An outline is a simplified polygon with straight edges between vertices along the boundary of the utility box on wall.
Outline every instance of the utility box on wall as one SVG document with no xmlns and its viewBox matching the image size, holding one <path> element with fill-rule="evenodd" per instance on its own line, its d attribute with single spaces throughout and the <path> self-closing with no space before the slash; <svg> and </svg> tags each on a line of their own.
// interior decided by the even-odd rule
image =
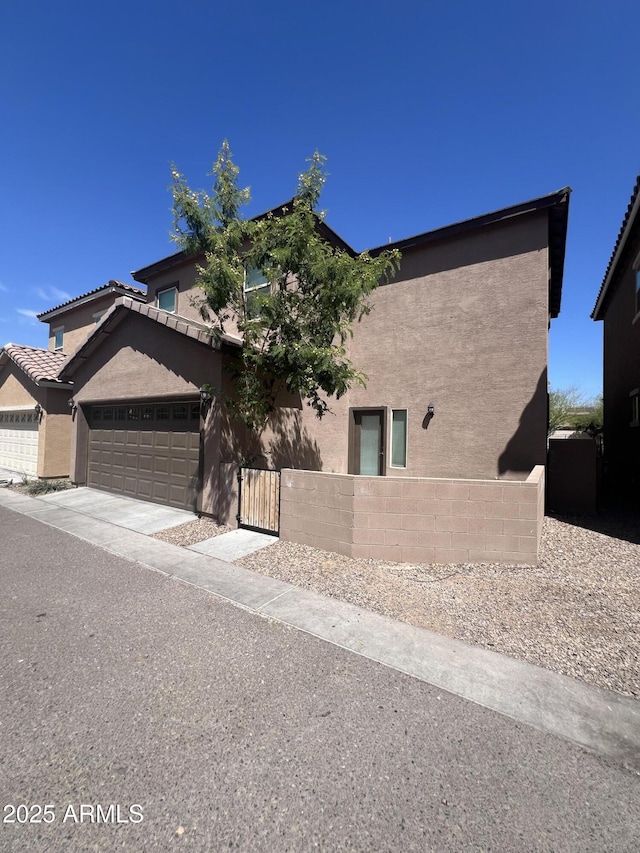
<svg viewBox="0 0 640 853">
<path fill-rule="evenodd" d="M 547 474 L 547 509 L 557 512 L 566 512 L 592 514 L 597 511 L 598 473 L 599 459 L 595 440 L 588 436 L 575 437 L 549 440 Z"/>
</svg>

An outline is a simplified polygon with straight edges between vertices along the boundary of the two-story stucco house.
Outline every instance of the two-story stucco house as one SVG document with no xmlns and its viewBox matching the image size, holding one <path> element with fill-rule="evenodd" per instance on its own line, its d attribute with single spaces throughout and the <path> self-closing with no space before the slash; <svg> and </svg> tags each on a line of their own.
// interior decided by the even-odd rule
<svg viewBox="0 0 640 853">
<path fill-rule="evenodd" d="M 521 481 L 546 460 L 548 328 L 560 305 L 570 189 L 563 190 L 392 244 L 402 251 L 401 267 L 393 280 L 372 293 L 372 311 L 356 325 L 348 356 L 369 377 L 366 389 L 356 387 L 331 405 L 332 413 L 319 422 L 301 400 L 284 399 L 263 442 L 264 463 L 271 467 L 397 478 L 460 478 Z M 147 287 L 146 303 L 123 294 L 58 374 L 61 381 L 72 382 L 75 413 L 71 473 L 74 482 L 194 510 L 232 522 L 236 509 L 231 499 L 232 469 L 243 452 L 239 431 L 223 417 L 217 404 L 201 404 L 201 386 L 229 383 L 225 367 L 242 343 L 231 336 L 220 339 L 211 336 L 192 300 L 198 292 L 194 259 L 179 252 L 134 272 L 133 279 Z M 324 237 L 353 252 L 343 240 L 323 223 Z"/>
</svg>

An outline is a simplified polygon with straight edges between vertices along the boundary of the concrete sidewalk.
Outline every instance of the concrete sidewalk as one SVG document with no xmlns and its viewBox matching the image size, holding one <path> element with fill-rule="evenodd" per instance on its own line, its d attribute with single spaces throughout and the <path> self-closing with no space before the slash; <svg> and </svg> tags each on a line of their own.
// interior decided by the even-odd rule
<svg viewBox="0 0 640 853">
<path fill-rule="evenodd" d="M 34 499 L 3 488 L 0 492 L 0 505 L 77 536 L 109 551 L 209 591 L 258 614 L 272 618 L 535 727 L 567 739 L 640 772 L 640 702 L 502 655 L 427 631 L 261 575 L 191 549 L 183 549 L 108 522 L 88 516 L 48 499 Z"/>
</svg>

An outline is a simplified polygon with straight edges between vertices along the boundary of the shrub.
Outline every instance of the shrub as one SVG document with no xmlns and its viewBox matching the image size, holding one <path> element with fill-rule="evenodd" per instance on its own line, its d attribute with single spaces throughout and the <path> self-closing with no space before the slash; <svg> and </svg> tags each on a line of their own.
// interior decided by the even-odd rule
<svg viewBox="0 0 640 853">
<path fill-rule="evenodd" d="M 65 490 L 71 487 L 71 483 L 67 480 L 35 480 L 28 483 L 26 490 L 29 495 L 33 496 L 42 495 L 58 491 Z"/>
</svg>

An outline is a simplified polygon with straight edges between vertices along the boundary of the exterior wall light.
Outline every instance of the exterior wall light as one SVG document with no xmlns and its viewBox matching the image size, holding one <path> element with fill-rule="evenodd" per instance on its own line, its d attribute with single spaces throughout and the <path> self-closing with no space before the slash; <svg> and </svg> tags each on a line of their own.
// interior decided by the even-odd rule
<svg viewBox="0 0 640 853">
<path fill-rule="evenodd" d="M 429 416 L 433 417 L 435 414 L 435 407 L 433 403 L 429 403 L 427 408 L 427 412 Z"/>
<path fill-rule="evenodd" d="M 206 404 L 210 403 L 213 397 L 211 390 L 209 386 L 203 385 L 200 389 L 200 400 L 202 404 Z"/>
<path fill-rule="evenodd" d="M 76 411 L 77 409 L 77 405 L 74 400 L 72 396 L 68 401 L 68 404 L 71 410 L 72 416 Z"/>
<path fill-rule="evenodd" d="M 37 418 L 39 418 L 41 414 L 42 410 L 42 406 L 38 403 L 36 403 L 34 407 L 34 411 Z"/>
</svg>

